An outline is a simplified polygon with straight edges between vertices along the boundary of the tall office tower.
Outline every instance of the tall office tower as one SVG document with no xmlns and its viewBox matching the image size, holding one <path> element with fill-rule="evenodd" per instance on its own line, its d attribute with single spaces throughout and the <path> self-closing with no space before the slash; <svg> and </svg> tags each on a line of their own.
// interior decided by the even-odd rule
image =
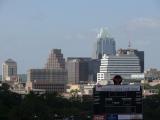
<svg viewBox="0 0 160 120">
<path fill-rule="evenodd" d="M 14 60 L 10 59 L 6 60 L 2 65 L 2 80 L 5 81 L 9 81 L 16 80 L 17 76 L 17 64 Z"/>
<path fill-rule="evenodd" d="M 136 49 L 129 48 L 127 49 L 120 49 L 116 52 L 119 54 L 126 54 L 131 51 L 137 56 L 138 56 L 139 60 L 140 60 L 141 72 L 142 73 L 144 73 L 144 51 L 140 51 Z"/>
<path fill-rule="evenodd" d="M 64 69 L 65 67 L 65 59 L 63 58 L 63 54 L 61 53 L 61 49 L 55 49 L 51 50 L 51 53 L 49 55 L 49 56 L 48 60 L 45 66 L 45 69 Z"/>
<path fill-rule="evenodd" d="M 98 39 L 95 44 L 95 48 L 93 49 L 95 49 L 93 55 L 94 53 L 94 58 L 97 59 L 101 59 L 103 55 L 103 54 L 110 55 L 115 55 L 116 53 L 116 44 L 115 40 L 111 37 L 109 35 L 106 29 L 101 29 L 99 35 L 98 33 L 97 39 Z"/>
<path fill-rule="evenodd" d="M 67 60 L 66 67 L 68 71 L 68 83 L 73 84 L 83 83 L 88 81 L 89 73 L 89 61 L 91 61 L 91 58 L 73 57 L 75 58 L 69 57 Z"/>
<path fill-rule="evenodd" d="M 45 90 L 47 92 L 65 92 L 67 80 L 67 71 L 65 69 L 65 59 L 63 58 L 63 54 L 62 54 L 60 49 L 53 49 L 50 54 L 47 62 L 44 69 L 30 69 L 28 73 L 26 87 L 27 91 L 37 89 Z"/>
<path fill-rule="evenodd" d="M 79 82 L 79 60 L 75 59 L 69 60 L 68 58 L 66 65 L 66 66 L 68 73 L 68 83 L 71 84 L 78 84 Z"/>
<path fill-rule="evenodd" d="M 96 82 L 97 80 L 97 73 L 99 72 L 100 60 L 101 59 L 91 59 L 93 60 L 89 61 L 89 79 L 88 77 L 89 81 L 91 81 Z"/>
<path fill-rule="evenodd" d="M 126 54 L 118 54 L 115 56 L 110 55 L 108 56 L 104 54 L 103 58 L 101 60 L 100 71 L 101 72 L 97 73 L 97 82 L 105 81 L 106 82 L 110 81 L 115 75 L 121 75 L 125 82 L 126 81 L 131 80 L 133 75 L 139 75 L 141 72 L 140 67 L 140 63 L 139 58 L 134 54 L 135 53 L 131 51 Z"/>
</svg>

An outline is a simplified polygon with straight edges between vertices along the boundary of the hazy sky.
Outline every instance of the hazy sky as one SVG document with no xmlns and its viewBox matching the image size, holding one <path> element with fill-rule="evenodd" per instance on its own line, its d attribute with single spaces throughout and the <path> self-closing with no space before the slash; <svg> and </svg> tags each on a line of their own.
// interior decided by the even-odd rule
<svg viewBox="0 0 160 120">
<path fill-rule="evenodd" d="M 160 0 L 0 0 L 0 65 L 4 61 L 9 58 L 13 58 L 18 64 L 18 73 L 25 73 L 30 68 L 42 68 L 46 62 L 49 53 L 52 48 L 60 48 L 65 57 L 82 56 L 92 56 L 93 45 L 96 40 L 97 33 L 101 27 L 107 27 L 110 34 L 115 38 L 116 42 L 116 48 L 127 48 L 129 39 L 131 41 L 132 47 L 141 50 L 145 50 L 145 65 L 146 69 L 151 67 L 155 67 L 160 69 L 160 32 Z"/>
</svg>

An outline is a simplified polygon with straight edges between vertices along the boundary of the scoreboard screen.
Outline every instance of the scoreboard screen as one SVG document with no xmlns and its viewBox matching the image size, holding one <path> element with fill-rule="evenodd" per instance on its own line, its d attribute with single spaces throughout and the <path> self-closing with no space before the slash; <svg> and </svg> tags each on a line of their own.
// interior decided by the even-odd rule
<svg viewBox="0 0 160 120">
<path fill-rule="evenodd" d="M 94 99 L 94 103 L 93 110 L 94 114 L 130 114 L 142 114 L 142 91 L 141 86 L 137 85 L 106 85 L 104 86 L 96 86 L 94 89 L 93 95 Z"/>
</svg>

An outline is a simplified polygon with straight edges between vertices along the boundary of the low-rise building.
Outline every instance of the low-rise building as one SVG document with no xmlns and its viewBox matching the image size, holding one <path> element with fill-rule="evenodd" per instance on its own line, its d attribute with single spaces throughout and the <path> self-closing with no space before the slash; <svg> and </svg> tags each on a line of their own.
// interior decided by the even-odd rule
<svg viewBox="0 0 160 120">
<path fill-rule="evenodd" d="M 146 70 L 144 74 L 145 74 L 145 80 L 158 80 L 159 79 L 160 81 L 160 71 L 155 68 L 151 68 L 151 69 Z"/>
<path fill-rule="evenodd" d="M 66 91 L 67 74 L 67 71 L 62 69 L 57 70 L 55 69 L 30 69 L 28 73 L 28 79 L 26 85 L 26 90 L 29 91 L 35 89 L 42 89 L 47 91 L 45 92 L 61 92 L 61 93 Z"/>
</svg>

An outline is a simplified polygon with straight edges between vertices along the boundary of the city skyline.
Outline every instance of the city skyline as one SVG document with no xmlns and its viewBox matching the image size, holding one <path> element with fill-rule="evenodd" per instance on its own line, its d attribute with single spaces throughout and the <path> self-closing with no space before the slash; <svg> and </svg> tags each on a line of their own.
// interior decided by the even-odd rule
<svg viewBox="0 0 160 120">
<path fill-rule="evenodd" d="M 54 48 L 62 49 L 62 53 L 64 54 L 65 58 L 70 57 L 91 57 L 94 45 L 94 43 L 97 39 L 97 35 L 101 27 L 108 27 L 108 30 L 112 37 L 115 38 L 116 44 L 116 49 L 123 48 L 127 48 L 129 40 L 131 43 L 131 47 L 145 52 L 145 69 L 152 67 L 160 69 L 159 61 L 160 57 L 156 54 L 159 49 L 160 17 L 159 10 L 160 12 L 160 2 L 157 0 L 153 0 L 149 1 L 143 0 L 139 1 L 139 0 L 132 1 L 124 0 L 120 1 L 102 0 L 101 2 L 97 1 L 84 1 L 86 0 L 78 1 L 49 1 L 45 2 L 40 0 L 30 1 L 32 0 L 24 1 L 17 0 L 13 1 L 9 1 L 3 0 L 0 3 L 0 26 L 1 24 L 0 33 L 0 61 L 1 65 L 6 59 L 10 58 L 14 59 L 17 63 L 18 67 L 18 73 L 26 73 L 27 70 L 31 68 L 42 68 L 46 61 L 47 56 L 49 51 Z"/>
</svg>

